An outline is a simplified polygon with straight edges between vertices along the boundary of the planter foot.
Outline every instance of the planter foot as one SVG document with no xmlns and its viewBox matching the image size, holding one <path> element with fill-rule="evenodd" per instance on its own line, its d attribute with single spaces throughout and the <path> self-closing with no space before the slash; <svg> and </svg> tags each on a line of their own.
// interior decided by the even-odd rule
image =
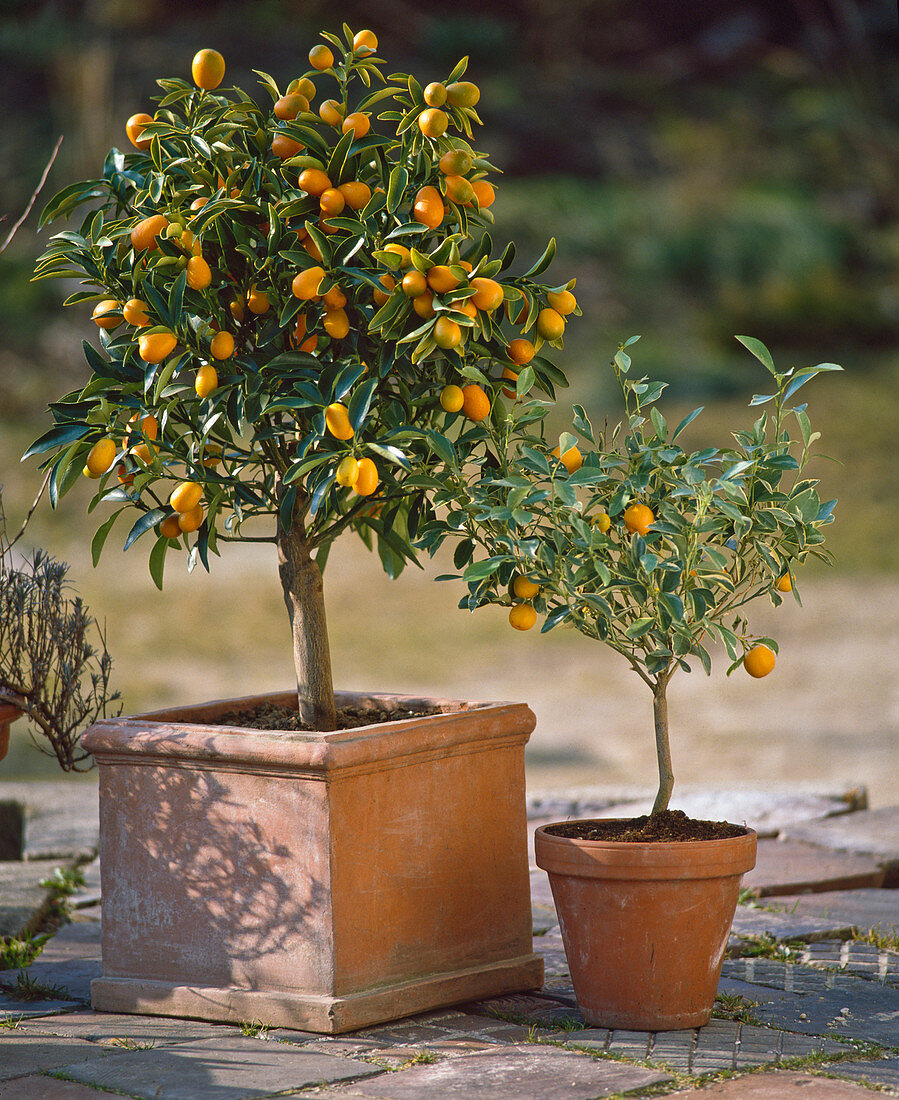
<svg viewBox="0 0 899 1100">
<path fill-rule="evenodd" d="M 92 1006 L 96 1011 L 180 1017 L 236 1023 L 258 1021 L 267 1025 L 325 1034 L 338 1034 L 454 1004 L 540 988 L 543 983 L 543 960 L 533 954 L 485 967 L 477 967 L 390 985 L 342 997 L 286 991 L 190 986 L 146 979 L 102 977 L 91 982 Z"/>
</svg>

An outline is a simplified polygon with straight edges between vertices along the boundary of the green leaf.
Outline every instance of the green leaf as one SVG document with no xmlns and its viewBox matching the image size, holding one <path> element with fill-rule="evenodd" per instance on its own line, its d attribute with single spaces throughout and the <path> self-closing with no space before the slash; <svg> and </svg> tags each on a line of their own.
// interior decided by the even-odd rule
<svg viewBox="0 0 899 1100">
<path fill-rule="evenodd" d="M 31 456 L 62 447 L 91 433 L 94 429 L 88 424 L 80 422 L 58 425 L 43 435 L 29 447 L 23 456 L 23 461 Z"/>
<path fill-rule="evenodd" d="M 457 467 L 458 461 L 454 447 L 451 441 L 446 437 L 431 429 L 427 429 L 425 433 L 432 449 L 445 464 L 451 468 Z"/>
<path fill-rule="evenodd" d="M 700 407 L 695 409 L 679 423 L 671 437 L 672 443 L 690 423 L 702 412 L 704 407 Z"/>
<path fill-rule="evenodd" d="M 92 563 L 95 568 L 98 564 L 107 538 L 114 524 L 124 509 L 119 509 L 108 518 L 98 529 L 93 537 L 91 544 Z"/>
<path fill-rule="evenodd" d="M 372 378 L 357 388 L 354 392 L 348 407 L 348 417 L 355 433 L 359 431 L 368 414 L 373 396 L 378 384 L 377 379 Z"/>
<path fill-rule="evenodd" d="M 408 172 L 401 165 L 397 165 L 390 173 L 387 191 L 386 208 L 389 213 L 394 213 L 403 200 L 403 196 L 409 180 Z"/>
<path fill-rule="evenodd" d="M 486 579 L 494 574 L 507 559 L 504 555 L 489 558 L 475 563 L 466 568 L 463 574 L 463 579 L 468 583 L 475 583 Z"/>
<path fill-rule="evenodd" d="M 555 238 L 551 238 L 546 247 L 543 253 L 533 266 L 524 274 L 523 278 L 532 278 L 540 274 L 548 268 L 551 264 L 556 252 L 556 243 Z"/>
<path fill-rule="evenodd" d="M 154 508 L 141 516 L 132 527 L 124 545 L 123 550 L 127 550 L 138 538 L 164 519 L 168 514 L 166 510 L 159 508 Z"/>
<path fill-rule="evenodd" d="M 165 558 L 166 552 L 171 541 L 167 537 L 162 536 L 157 541 L 150 553 L 148 562 L 150 575 L 154 583 L 160 591 L 163 587 L 163 578 Z"/>
<path fill-rule="evenodd" d="M 752 337 L 738 335 L 735 338 L 757 359 L 762 363 L 771 374 L 776 376 L 776 372 L 773 359 L 771 354 L 767 347 L 760 341 Z"/>
<path fill-rule="evenodd" d="M 655 625 L 655 618 L 645 617 L 641 617 L 636 620 L 629 626 L 625 632 L 626 636 L 631 639 L 636 639 L 641 637 L 650 631 Z"/>
</svg>

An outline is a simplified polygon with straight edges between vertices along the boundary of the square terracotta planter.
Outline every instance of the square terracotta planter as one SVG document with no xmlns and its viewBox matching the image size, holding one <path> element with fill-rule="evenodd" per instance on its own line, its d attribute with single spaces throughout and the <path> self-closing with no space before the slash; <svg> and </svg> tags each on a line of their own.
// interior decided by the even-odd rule
<svg viewBox="0 0 899 1100">
<path fill-rule="evenodd" d="M 448 1004 L 542 986 L 543 964 L 533 952 L 526 832 L 524 746 L 536 721 L 526 705 L 466 703 L 396 696 L 338 693 L 338 705 L 401 702 L 441 707 L 441 714 L 331 733 L 273 732 L 205 724 L 218 714 L 264 701 L 290 705 L 296 697 L 288 693 L 205 704 L 94 723 L 83 742 L 99 763 L 104 973 L 92 983 L 92 1004 L 98 1010 L 264 1023 L 324 1033 L 339 1033 Z"/>
</svg>

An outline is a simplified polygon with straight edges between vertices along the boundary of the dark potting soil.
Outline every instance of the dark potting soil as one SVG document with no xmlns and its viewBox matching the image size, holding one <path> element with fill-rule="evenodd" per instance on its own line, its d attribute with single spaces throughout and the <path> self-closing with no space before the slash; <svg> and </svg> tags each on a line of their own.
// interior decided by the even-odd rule
<svg viewBox="0 0 899 1100">
<path fill-rule="evenodd" d="M 622 842 L 676 842 L 699 841 L 730 838 L 743 835 L 746 831 L 743 827 L 726 822 L 716 822 L 689 818 L 682 810 L 667 810 L 654 815 L 647 815 L 629 819 L 619 819 L 576 821 L 556 824 L 547 827 L 546 832 L 551 835 L 582 840 L 598 840 Z"/>
<path fill-rule="evenodd" d="M 224 713 L 216 719 L 207 721 L 211 725 L 224 725 L 267 730 L 312 731 L 314 727 L 301 721 L 297 710 L 288 706 L 266 703 L 246 710 L 235 710 Z M 345 706 L 337 709 L 337 730 L 344 730 L 382 723 L 426 716 L 441 713 L 440 707 L 408 707 L 398 704 L 388 707 Z"/>
</svg>

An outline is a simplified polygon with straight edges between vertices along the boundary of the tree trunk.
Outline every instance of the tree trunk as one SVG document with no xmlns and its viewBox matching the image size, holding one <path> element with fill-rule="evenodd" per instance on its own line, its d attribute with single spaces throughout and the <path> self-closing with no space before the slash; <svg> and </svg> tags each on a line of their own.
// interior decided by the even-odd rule
<svg viewBox="0 0 899 1100">
<path fill-rule="evenodd" d="M 653 710 L 656 746 L 659 774 L 659 787 L 651 814 L 659 813 L 667 809 L 674 785 L 674 780 L 671 761 L 668 728 L 668 713 L 666 692 L 669 677 L 662 673 L 656 681 L 653 698 Z"/>
<path fill-rule="evenodd" d="M 321 571 L 310 555 L 302 524 L 296 524 L 288 531 L 278 530 L 278 549 L 279 571 L 292 631 L 300 718 L 316 730 L 327 731 L 336 729 L 336 714 Z"/>
</svg>

